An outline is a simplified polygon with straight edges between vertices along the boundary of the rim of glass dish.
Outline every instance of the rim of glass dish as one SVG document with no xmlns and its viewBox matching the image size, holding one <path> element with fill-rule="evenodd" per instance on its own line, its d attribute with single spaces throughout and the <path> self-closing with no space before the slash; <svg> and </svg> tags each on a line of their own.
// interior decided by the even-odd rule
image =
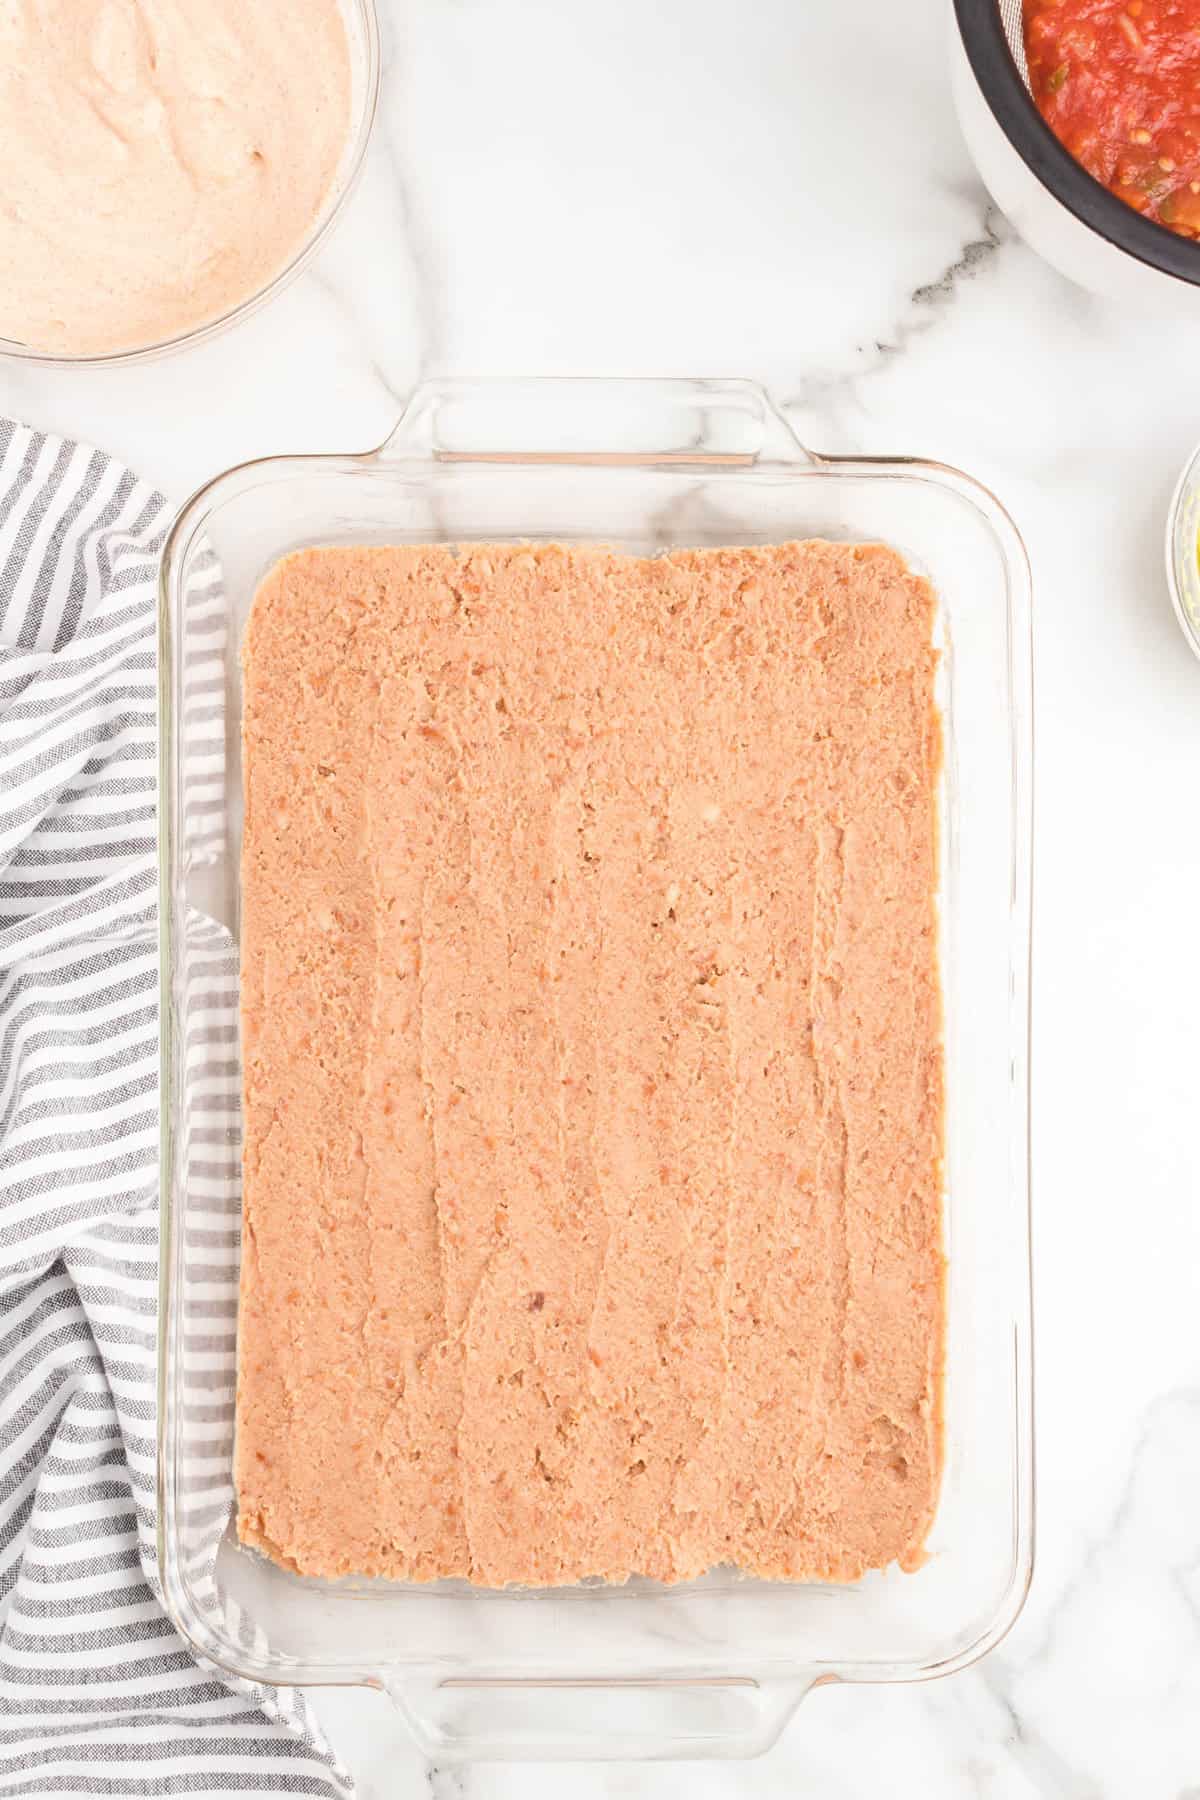
<svg viewBox="0 0 1200 1800">
<path fill-rule="evenodd" d="M 1039 183 L 1081 223 L 1113 247 L 1149 267 L 1188 285 L 1200 285 L 1200 243 L 1175 234 L 1166 226 L 1142 216 L 1102 184 L 1067 150 L 1040 114 L 1014 60 L 1001 19 L 998 0 L 952 0 L 961 42 L 979 90 L 1010 145 Z"/>
<path fill-rule="evenodd" d="M 1174 489 L 1168 509 L 1165 536 L 1165 564 L 1168 588 L 1175 613 L 1187 643 L 1195 656 L 1200 659 L 1200 625 L 1190 614 L 1184 601 L 1178 567 L 1185 547 L 1179 541 L 1182 511 L 1187 494 L 1200 482 L 1200 444 L 1187 458 Z M 1200 547 L 1193 541 L 1192 554 L 1200 554 Z"/>
<path fill-rule="evenodd" d="M 352 123 L 352 146 L 341 180 L 328 199 L 313 228 L 292 257 L 262 287 L 221 314 L 174 336 L 121 350 L 74 356 L 40 350 L 0 336 L 0 363 L 5 360 L 64 370 L 110 368 L 152 360 L 205 342 L 252 315 L 283 291 L 307 266 L 327 239 L 358 183 L 372 133 L 378 103 L 381 64 L 380 37 L 376 0 L 347 0 L 361 31 L 361 44 L 365 59 L 362 77 L 362 97 L 357 119 Z"/>
<path fill-rule="evenodd" d="M 912 1683 L 960 1672 L 988 1654 L 1008 1635 L 1024 1608 L 1036 1563 L 1036 1458 L 1032 1236 L 1031 1095 L 1033 831 L 1033 712 L 1032 579 L 1027 546 L 1011 514 L 987 484 L 953 465 L 921 456 L 814 452 L 795 433 L 795 460 L 789 464 L 769 456 L 712 458 L 709 467 L 726 461 L 728 474 L 752 475 L 755 467 L 788 468 L 796 478 L 859 474 L 878 479 L 923 478 L 957 493 L 977 509 L 997 537 L 1006 569 L 1010 616 L 1008 679 L 1011 709 L 1013 840 L 1009 907 L 1012 920 L 1010 1004 L 1015 1011 L 1009 1086 L 1018 1136 L 1013 1155 L 1013 1175 L 1020 1183 L 1020 1310 L 1012 1325 L 1018 1449 L 1011 1573 L 993 1614 L 971 1642 L 919 1664 L 863 1663 L 855 1671 L 824 1663 L 810 1666 L 818 1681 Z M 158 591 L 159 780 L 160 1204 L 159 1314 L 157 1327 L 156 1538 L 159 1566 L 170 1616 L 184 1637 L 228 1674 L 288 1687 L 387 1686 L 386 1673 L 374 1667 L 315 1665 L 292 1672 L 257 1660 L 251 1649 L 210 1634 L 191 1608 L 186 1584 L 180 1585 L 173 1536 L 168 1530 L 167 1491 L 175 1487 L 175 1471 L 168 1472 L 168 1355 L 176 1232 L 172 1145 L 176 1085 L 174 1018 L 170 1000 L 175 947 L 170 900 L 174 757 L 170 653 L 174 598 L 183 557 L 224 484 L 257 469 L 291 470 L 321 464 L 351 469 L 387 460 L 428 460 L 430 452 L 415 444 L 395 447 L 404 422 L 429 389 L 474 387 L 477 381 L 419 384 L 390 436 L 366 451 L 288 454 L 247 459 L 218 473 L 183 502 L 168 531 L 160 564 Z M 519 451 L 501 458 L 510 465 L 581 460 L 569 453 L 540 457 Z M 707 390 L 727 386 L 757 392 L 775 410 L 760 383 L 739 380 L 702 383 Z M 632 465 L 664 466 L 652 451 L 629 456 Z M 543 1687 L 544 1675 L 512 1676 L 512 1685 Z M 528 385 L 562 385 L 562 377 L 533 377 Z M 670 1677 L 649 1677 L 646 1684 L 671 1686 Z M 680 377 L 679 388 L 698 385 Z"/>
</svg>

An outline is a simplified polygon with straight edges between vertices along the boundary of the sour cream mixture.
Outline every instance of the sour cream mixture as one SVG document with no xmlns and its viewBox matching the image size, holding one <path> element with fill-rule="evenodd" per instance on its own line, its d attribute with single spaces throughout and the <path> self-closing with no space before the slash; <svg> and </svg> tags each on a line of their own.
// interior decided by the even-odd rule
<svg viewBox="0 0 1200 1800">
<path fill-rule="evenodd" d="M 0 336 L 46 352 L 100 355 L 167 340 L 224 314 L 262 288 L 299 249 L 330 193 L 348 137 L 351 87 L 349 46 L 338 0 L 5 0 L 0 7 Z"/>
</svg>

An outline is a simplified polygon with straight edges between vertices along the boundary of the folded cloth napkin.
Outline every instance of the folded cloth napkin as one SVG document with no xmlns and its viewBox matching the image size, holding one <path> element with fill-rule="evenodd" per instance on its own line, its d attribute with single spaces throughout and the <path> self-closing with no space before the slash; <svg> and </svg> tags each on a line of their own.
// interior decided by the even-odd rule
<svg viewBox="0 0 1200 1800">
<path fill-rule="evenodd" d="M 0 420 L 0 1796 L 348 1795 L 351 1784 L 294 1691 L 232 1683 L 194 1657 L 162 1611 L 155 1547 L 155 1323 L 157 1284 L 157 1060 L 155 576 L 167 518 L 166 501 L 102 452 Z"/>
</svg>

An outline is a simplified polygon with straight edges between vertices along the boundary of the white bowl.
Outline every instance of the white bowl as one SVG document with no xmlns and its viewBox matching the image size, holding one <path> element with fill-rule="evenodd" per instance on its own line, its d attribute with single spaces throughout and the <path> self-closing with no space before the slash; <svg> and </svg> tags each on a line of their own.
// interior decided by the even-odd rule
<svg viewBox="0 0 1200 1800">
<path fill-rule="evenodd" d="M 1200 244 L 1141 216 L 1092 177 L 1059 141 L 1039 113 L 1007 39 L 998 0 L 954 0 L 950 12 L 952 89 L 961 128 L 981 177 L 1001 209 L 1030 246 L 1067 277 L 1101 296 L 1130 300 L 1142 307 L 1200 315 Z"/>
<path fill-rule="evenodd" d="M 1178 620 L 1191 649 L 1200 658 L 1200 445 L 1184 466 L 1174 493 L 1168 515 L 1165 549 L 1168 585 Z"/>
</svg>

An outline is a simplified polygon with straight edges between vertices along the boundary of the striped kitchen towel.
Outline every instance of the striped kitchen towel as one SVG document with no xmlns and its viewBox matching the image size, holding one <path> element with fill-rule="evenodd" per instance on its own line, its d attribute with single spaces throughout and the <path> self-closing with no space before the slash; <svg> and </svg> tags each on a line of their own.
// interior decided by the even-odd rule
<svg viewBox="0 0 1200 1800">
<path fill-rule="evenodd" d="M 351 1783 L 293 1692 L 231 1683 L 195 1659 L 162 1611 L 154 1543 L 155 1327 L 157 1281 L 157 1053 L 155 617 L 157 563 L 168 515 L 164 499 L 103 453 L 0 420 L 0 1796 L 348 1795 Z M 211 927 L 230 970 L 233 946 Z"/>
</svg>

